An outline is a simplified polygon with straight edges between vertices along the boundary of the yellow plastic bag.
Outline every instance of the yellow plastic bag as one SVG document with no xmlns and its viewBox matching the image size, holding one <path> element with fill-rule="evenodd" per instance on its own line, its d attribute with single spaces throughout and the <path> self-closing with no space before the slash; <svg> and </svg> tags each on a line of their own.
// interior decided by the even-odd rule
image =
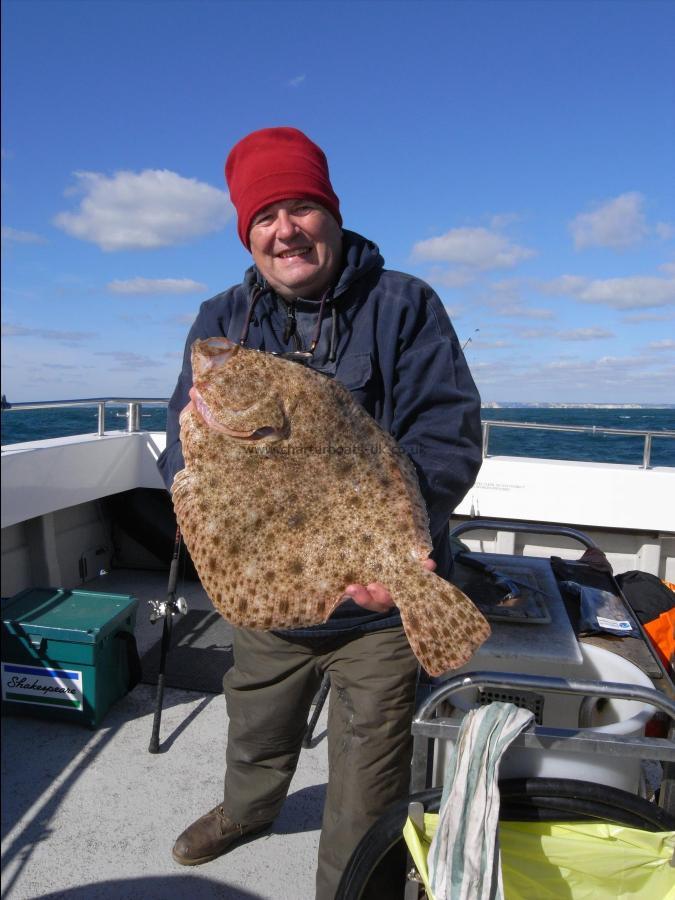
<svg viewBox="0 0 675 900">
<path fill-rule="evenodd" d="M 603 823 L 577 823 L 503 822 L 498 826 L 505 900 L 645 900 L 675 900 L 675 869 L 670 864 L 675 848 L 675 832 L 656 833 Z M 424 835 L 408 818 L 403 833 L 409 850 L 425 886 L 429 900 L 434 900 L 428 883 L 427 853 L 438 823 L 438 814 L 426 814 Z"/>
<path fill-rule="evenodd" d="M 403 830 L 403 835 L 409 852 L 417 870 L 423 881 L 429 900 L 434 900 L 428 878 L 427 858 L 430 845 L 438 826 L 439 814 L 424 813 L 424 832 L 420 831 L 410 818 L 406 820 Z"/>
</svg>

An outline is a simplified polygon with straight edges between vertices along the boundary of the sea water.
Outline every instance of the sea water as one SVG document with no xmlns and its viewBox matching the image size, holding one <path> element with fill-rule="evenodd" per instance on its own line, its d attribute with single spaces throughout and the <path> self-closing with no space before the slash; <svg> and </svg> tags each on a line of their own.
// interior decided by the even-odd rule
<svg viewBox="0 0 675 900">
<path fill-rule="evenodd" d="M 675 432 L 675 408 L 599 408 L 577 407 L 553 408 L 545 407 L 483 408 L 482 420 L 573 426 L 596 427 L 596 434 L 491 427 L 488 451 L 491 456 L 504 455 L 642 465 L 644 437 L 604 434 L 601 429 L 627 429 L 654 432 L 651 459 L 652 466 L 675 466 L 675 438 L 658 437 L 658 432 L 668 431 Z M 16 411 L 8 410 L 2 411 L 2 446 L 54 437 L 98 432 L 97 407 Z M 166 407 L 142 406 L 141 429 L 148 431 L 164 431 L 166 426 Z M 125 431 L 127 427 L 126 406 L 111 406 L 106 408 L 105 431 Z"/>
<path fill-rule="evenodd" d="M 547 425 L 556 425 L 595 428 L 596 432 L 569 432 L 491 427 L 488 448 L 489 455 L 524 456 L 542 458 L 633 464 L 642 465 L 644 446 L 644 435 L 618 435 L 601 433 L 603 429 L 622 429 L 653 433 L 651 456 L 651 466 L 675 466 L 675 437 L 658 437 L 658 432 L 675 432 L 675 408 L 601 408 L 575 407 L 555 408 L 530 407 L 516 408 L 482 409 L 482 420 Z"/>
</svg>

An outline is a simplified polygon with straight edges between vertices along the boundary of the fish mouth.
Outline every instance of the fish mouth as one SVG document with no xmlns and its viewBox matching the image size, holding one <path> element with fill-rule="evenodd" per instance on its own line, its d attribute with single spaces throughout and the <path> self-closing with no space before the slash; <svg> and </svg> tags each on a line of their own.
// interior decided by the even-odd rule
<svg viewBox="0 0 675 900">
<path fill-rule="evenodd" d="M 240 441 L 246 442 L 269 441 L 273 442 L 282 440 L 287 436 L 286 432 L 275 428 L 271 426 L 266 426 L 249 433 L 238 432 L 226 429 L 224 429 L 224 433 L 233 438 Z"/>
<path fill-rule="evenodd" d="M 238 430 L 227 426 L 216 420 L 208 406 L 196 387 L 193 386 L 190 390 L 189 394 L 197 413 L 203 420 L 207 426 L 213 430 L 243 442 L 270 441 L 276 441 L 287 437 L 287 428 L 281 429 L 271 426 L 265 426 L 252 430 Z"/>
<path fill-rule="evenodd" d="M 217 430 L 238 441 L 254 443 L 260 441 L 277 441 L 287 437 L 287 433 L 271 426 L 265 426 L 250 432 L 237 431 L 221 425 Z"/>
</svg>

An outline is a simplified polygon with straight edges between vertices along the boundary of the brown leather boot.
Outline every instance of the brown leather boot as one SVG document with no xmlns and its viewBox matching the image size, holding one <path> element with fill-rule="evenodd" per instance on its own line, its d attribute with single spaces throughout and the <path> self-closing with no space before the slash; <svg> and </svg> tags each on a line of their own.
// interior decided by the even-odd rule
<svg viewBox="0 0 675 900">
<path fill-rule="evenodd" d="M 219 805 L 190 825 L 176 840 L 172 852 L 174 860 L 182 865 L 198 865 L 212 860 L 223 854 L 244 837 L 261 832 L 269 827 L 271 823 L 259 823 L 248 825 L 235 823 L 225 814 L 223 806 Z"/>
</svg>

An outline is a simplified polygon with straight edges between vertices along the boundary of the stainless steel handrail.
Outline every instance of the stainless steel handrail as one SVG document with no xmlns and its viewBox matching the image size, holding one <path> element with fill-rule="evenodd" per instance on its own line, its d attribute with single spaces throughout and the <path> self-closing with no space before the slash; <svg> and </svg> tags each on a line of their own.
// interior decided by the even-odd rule
<svg viewBox="0 0 675 900">
<path fill-rule="evenodd" d="M 486 671 L 476 671 L 454 676 L 439 686 L 422 702 L 413 719 L 412 732 L 414 741 L 411 777 L 411 792 L 417 792 L 427 787 L 427 771 L 429 763 L 429 740 L 434 739 L 457 741 L 462 722 L 445 717 L 433 718 L 438 706 L 453 694 L 469 688 L 549 692 L 582 696 L 603 697 L 638 701 L 657 708 L 675 722 L 675 702 L 656 689 L 630 684 Z M 515 738 L 510 746 L 521 749 L 555 750 L 603 754 L 611 756 L 661 760 L 671 764 L 675 763 L 675 741 L 669 738 L 656 738 L 616 734 L 593 729 L 547 727 L 532 724 Z"/>
<path fill-rule="evenodd" d="M 571 537 L 588 549 L 597 549 L 597 545 L 584 533 L 570 527 L 553 524 L 524 523 L 520 522 L 477 518 L 474 518 L 452 527 L 450 532 L 452 536 L 457 537 L 465 532 L 480 529 L 518 532 L 523 533 Z"/>
<path fill-rule="evenodd" d="M 114 397 L 76 399 L 56 401 L 42 401 L 15 403 L 8 403 L 3 399 L 2 411 L 13 411 L 86 406 L 98 406 L 98 433 L 100 437 L 104 434 L 105 409 L 107 404 L 128 405 L 128 420 L 127 431 L 132 433 L 140 430 L 140 407 L 144 404 L 168 404 L 169 398 L 134 398 Z M 649 468 L 650 464 L 653 437 L 675 438 L 675 431 L 648 431 L 629 429 L 602 428 L 595 426 L 575 426 L 533 423 L 520 423 L 497 420 L 482 420 L 482 455 L 485 459 L 489 454 L 489 435 L 492 427 L 540 430 L 598 434 L 608 434 L 640 437 L 644 437 L 643 468 Z"/>
<path fill-rule="evenodd" d="M 103 436 L 105 432 L 105 412 L 107 404 L 127 406 L 127 433 L 134 433 L 140 431 L 141 411 L 143 404 L 150 404 L 165 405 L 169 402 L 168 398 L 140 398 L 118 397 L 113 397 L 77 399 L 56 401 L 38 401 L 32 402 L 8 403 L 3 399 L 2 412 L 56 408 L 97 406 L 98 427 L 98 436 Z"/>
<path fill-rule="evenodd" d="M 455 693 L 471 688 L 485 689 L 490 688 L 558 693 L 639 701 L 654 706 L 675 721 L 675 702 L 658 690 L 635 684 L 595 681 L 587 679 L 566 678 L 538 675 L 530 675 L 508 672 L 495 672 L 487 670 L 478 670 L 453 676 L 441 684 L 425 699 L 416 712 L 414 719 L 415 724 L 430 721 L 439 704 Z M 671 744 L 675 754 L 675 743 Z"/>
<path fill-rule="evenodd" d="M 491 427 L 541 430 L 546 431 L 556 431 L 580 433 L 588 433 L 594 435 L 602 435 L 606 434 L 639 437 L 644 437 L 643 459 L 642 468 L 650 468 L 652 443 L 654 437 L 675 438 L 675 431 L 648 431 L 633 429 L 602 428 L 595 426 L 579 426 L 536 423 L 520 423 L 497 420 L 482 420 L 482 458 L 489 457 L 489 441 Z"/>
</svg>

